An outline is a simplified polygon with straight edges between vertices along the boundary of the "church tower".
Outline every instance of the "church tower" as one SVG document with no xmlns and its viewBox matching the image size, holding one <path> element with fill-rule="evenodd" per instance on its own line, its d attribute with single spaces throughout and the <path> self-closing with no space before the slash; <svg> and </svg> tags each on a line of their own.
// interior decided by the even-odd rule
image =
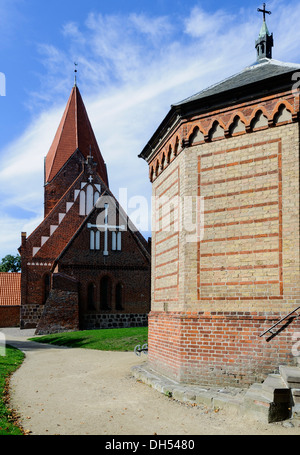
<svg viewBox="0 0 300 455">
<path fill-rule="evenodd" d="M 75 82 L 54 139 L 45 160 L 45 217 L 39 226 L 27 237 L 26 233 L 22 233 L 22 244 L 19 250 L 22 261 L 21 292 L 21 328 L 36 328 L 37 334 L 100 328 L 127 327 L 147 325 L 147 318 L 150 306 L 150 256 L 148 243 L 128 218 L 109 188 L 106 166 L 95 137 L 79 90 Z"/>
<path fill-rule="evenodd" d="M 104 183 L 108 186 L 108 179 L 106 166 L 100 151 L 85 108 L 80 92 L 76 83 L 72 90 L 59 126 L 52 144 L 45 159 L 45 218 L 63 195 L 70 185 L 79 175 L 82 171 L 83 167 L 83 163 L 90 154 L 93 158 L 97 166 L 97 172 Z"/>
<path fill-rule="evenodd" d="M 152 249 L 152 287 L 151 310 L 149 317 L 149 368 L 178 382 L 221 386 L 228 385 L 240 387 L 264 380 L 268 374 L 278 370 L 279 365 L 298 365 L 294 354 L 295 334 L 300 332 L 300 322 L 297 312 L 300 300 L 299 203 L 299 91 L 294 85 L 295 73 L 299 74 L 300 65 L 282 62 L 272 59 L 273 36 L 269 33 L 265 20 L 266 10 L 263 6 L 264 21 L 256 46 L 258 53 L 258 61 L 233 76 L 173 105 L 140 154 L 148 164 L 154 199 Z"/>
</svg>

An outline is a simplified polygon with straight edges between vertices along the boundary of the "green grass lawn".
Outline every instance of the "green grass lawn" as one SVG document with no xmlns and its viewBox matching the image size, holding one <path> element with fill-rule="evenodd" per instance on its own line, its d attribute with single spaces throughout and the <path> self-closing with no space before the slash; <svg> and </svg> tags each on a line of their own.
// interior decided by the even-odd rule
<svg viewBox="0 0 300 455">
<path fill-rule="evenodd" d="M 7 380 L 12 373 L 20 366 L 24 358 L 24 354 L 19 350 L 9 346 L 6 346 L 5 356 L 0 356 L 0 435 L 22 435 L 23 433 L 20 429 L 15 422 L 15 418 L 11 410 L 7 406 L 7 398 L 8 394 L 7 389 Z"/>
<path fill-rule="evenodd" d="M 95 330 L 90 330 L 75 332 L 56 334 L 46 335 L 29 339 L 36 342 L 37 342 L 69 347 L 74 348 L 78 348 L 93 349 L 107 351 L 133 351 L 136 346 L 146 344 L 148 339 L 148 327 L 135 327 L 133 328 L 107 329 Z"/>
</svg>

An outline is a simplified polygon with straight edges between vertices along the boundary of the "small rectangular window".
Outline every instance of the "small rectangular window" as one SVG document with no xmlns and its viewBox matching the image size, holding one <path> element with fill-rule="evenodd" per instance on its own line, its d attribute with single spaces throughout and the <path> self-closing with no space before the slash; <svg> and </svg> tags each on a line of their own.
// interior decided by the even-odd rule
<svg viewBox="0 0 300 455">
<path fill-rule="evenodd" d="M 117 250 L 120 251 L 122 250 L 122 234 L 123 233 L 119 232 L 117 234 Z"/>
<path fill-rule="evenodd" d="M 90 232 L 90 250 L 95 250 L 95 233 L 92 229 Z"/>
<path fill-rule="evenodd" d="M 114 230 L 112 233 L 112 251 L 116 251 L 117 247 L 117 234 Z"/>
<path fill-rule="evenodd" d="M 95 235 L 96 237 L 95 246 L 95 248 L 98 252 L 100 249 L 100 232 L 101 231 L 97 230 Z"/>
</svg>

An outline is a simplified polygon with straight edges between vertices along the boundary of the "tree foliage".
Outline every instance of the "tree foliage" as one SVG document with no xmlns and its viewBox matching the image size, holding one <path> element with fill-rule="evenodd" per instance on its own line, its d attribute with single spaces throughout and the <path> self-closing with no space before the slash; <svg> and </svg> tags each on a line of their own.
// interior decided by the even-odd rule
<svg viewBox="0 0 300 455">
<path fill-rule="evenodd" d="M 6 255 L 2 260 L 0 264 L 0 272 L 19 272 L 21 269 L 21 259 L 20 255 L 15 256 L 11 255 Z"/>
</svg>

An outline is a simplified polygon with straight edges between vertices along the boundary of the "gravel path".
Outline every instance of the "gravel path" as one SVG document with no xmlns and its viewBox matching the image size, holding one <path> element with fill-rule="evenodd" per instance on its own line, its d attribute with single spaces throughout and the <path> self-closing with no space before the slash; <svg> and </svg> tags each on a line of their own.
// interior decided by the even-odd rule
<svg viewBox="0 0 300 455">
<path fill-rule="evenodd" d="M 24 351 L 26 356 L 22 365 L 13 375 L 10 382 L 12 407 L 20 414 L 23 427 L 34 435 L 205 435 L 300 435 L 300 426 L 287 428 L 280 424 L 263 424 L 231 415 L 225 411 L 213 412 L 202 406 L 191 406 L 179 403 L 160 394 L 148 386 L 135 380 L 131 374 L 131 367 L 143 363 L 146 357 L 138 357 L 131 353 L 107 352 L 92 350 L 60 348 L 26 341 L 26 337 L 32 336 L 34 331 L 21 331 L 14 329 L 0 329 L 5 334 L 7 343 L 15 346 Z"/>
</svg>

